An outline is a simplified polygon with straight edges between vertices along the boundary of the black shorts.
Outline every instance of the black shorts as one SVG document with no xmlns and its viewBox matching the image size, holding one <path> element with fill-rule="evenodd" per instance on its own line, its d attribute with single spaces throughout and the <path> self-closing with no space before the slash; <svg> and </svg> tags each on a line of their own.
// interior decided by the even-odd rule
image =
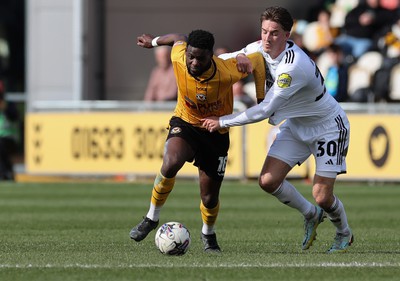
<svg viewBox="0 0 400 281">
<path fill-rule="evenodd" d="M 187 141 L 188 144 L 192 147 L 195 152 L 194 159 L 194 165 L 202 170 L 210 177 L 218 181 L 222 181 L 224 177 L 228 151 L 230 142 L 229 133 L 221 134 L 218 132 L 211 133 L 206 130 L 194 126 L 177 117 L 172 117 L 169 124 L 169 132 L 167 138 L 167 140 L 173 137 L 179 137 Z"/>
</svg>

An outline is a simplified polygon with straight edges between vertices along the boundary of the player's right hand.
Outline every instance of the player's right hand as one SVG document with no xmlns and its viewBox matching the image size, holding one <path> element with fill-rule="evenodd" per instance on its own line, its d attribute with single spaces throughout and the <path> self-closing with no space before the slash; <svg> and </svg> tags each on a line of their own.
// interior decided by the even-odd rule
<svg viewBox="0 0 400 281">
<path fill-rule="evenodd" d="M 156 38 L 152 35 L 148 34 L 142 34 L 142 35 L 137 37 L 137 45 L 144 48 L 153 48 L 152 43 L 153 38 Z"/>
<path fill-rule="evenodd" d="M 249 58 L 244 54 L 239 54 L 236 56 L 237 66 L 238 71 L 239 71 L 243 73 L 252 73 L 253 69 L 252 64 Z"/>
<path fill-rule="evenodd" d="M 208 130 L 210 132 L 214 132 L 220 129 L 221 128 L 219 122 L 219 117 L 215 116 L 211 116 L 209 117 L 208 117 L 201 119 L 202 123 L 202 126 Z"/>
</svg>

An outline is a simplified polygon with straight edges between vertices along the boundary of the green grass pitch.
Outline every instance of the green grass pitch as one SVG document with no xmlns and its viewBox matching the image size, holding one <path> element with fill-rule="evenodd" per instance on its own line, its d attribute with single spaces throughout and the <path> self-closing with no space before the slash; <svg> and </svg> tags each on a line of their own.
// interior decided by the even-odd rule
<svg viewBox="0 0 400 281">
<path fill-rule="evenodd" d="M 201 220 L 199 208 L 200 200 L 197 182 L 179 179 L 162 212 L 160 222 L 177 221 L 184 223 L 190 230 L 193 244 L 186 255 L 178 257 L 163 256 L 154 245 L 154 230 L 143 242 L 137 243 L 129 239 L 129 230 L 147 213 L 152 183 L 117 183 L 99 182 L 77 183 L 0 183 L 0 280 L 8 281 L 15 280 L 189 280 L 336 280 L 400 280 L 400 184 L 383 184 L 375 185 L 338 182 L 335 192 L 345 204 L 349 221 L 355 236 L 355 241 L 347 253 L 330 255 L 325 253 L 334 238 L 334 226 L 327 220 L 319 226 L 317 239 L 308 251 L 302 251 L 303 223 L 301 215 L 296 211 L 281 204 L 273 197 L 261 191 L 256 182 L 224 181 L 221 193 L 221 206 L 217 226 L 218 240 L 223 252 L 220 256 L 203 253 L 200 238 Z M 295 181 L 295 185 L 307 198 L 311 198 L 311 187 L 303 181 Z"/>
</svg>

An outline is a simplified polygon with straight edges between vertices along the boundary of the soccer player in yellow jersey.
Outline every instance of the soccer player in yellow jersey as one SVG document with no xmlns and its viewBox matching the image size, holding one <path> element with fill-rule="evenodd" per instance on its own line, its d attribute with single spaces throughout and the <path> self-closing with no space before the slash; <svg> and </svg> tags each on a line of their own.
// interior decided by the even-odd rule
<svg viewBox="0 0 400 281">
<path fill-rule="evenodd" d="M 169 131 L 165 146 L 162 167 L 155 180 L 148 212 L 141 222 L 131 230 L 130 237 L 138 242 L 144 239 L 148 233 L 157 227 L 161 209 L 174 185 L 176 175 L 185 163 L 194 161 L 194 165 L 198 167 L 201 202 L 200 203 L 200 210 L 203 223 L 201 234 L 201 238 L 206 252 L 220 252 L 221 250 L 217 242 L 214 226 L 219 212 L 219 194 L 222 181 L 224 177 L 229 145 L 229 136 L 228 129 L 223 129 L 211 133 L 202 127 L 202 119 L 209 116 L 221 116 L 233 113 L 233 102 L 232 85 L 249 74 L 237 71 L 236 59 L 223 60 L 213 55 L 214 37 L 210 32 L 202 30 L 194 30 L 188 36 L 177 34 L 169 34 L 157 37 L 145 33 L 137 38 L 137 45 L 146 48 L 151 48 L 161 45 L 172 45 L 171 58 L 173 65 L 178 88 L 178 95 L 177 104 L 172 118 L 169 123 Z M 261 54 L 255 53 L 248 56 L 252 63 L 258 101 L 263 99 L 266 69 L 264 60 Z"/>
</svg>

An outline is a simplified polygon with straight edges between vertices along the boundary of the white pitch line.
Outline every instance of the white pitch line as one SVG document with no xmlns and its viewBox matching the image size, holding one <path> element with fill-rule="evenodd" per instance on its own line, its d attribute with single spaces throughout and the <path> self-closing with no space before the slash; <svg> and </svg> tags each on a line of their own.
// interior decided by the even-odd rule
<svg viewBox="0 0 400 281">
<path fill-rule="evenodd" d="M 92 264 L 68 264 L 64 265 L 60 264 L 48 264 L 42 265 L 36 264 L 0 264 L 0 269 L 6 269 L 17 268 L 24 269 L 33 268 L 37 269 L 52 268 L 62 268 L 66 269 L 71 268 L 98 269 L 111 269 L 116 268 L 120 269 L 141 268 L 209 268 L 301 268 L 330 268 L 328 267 L 337 268 L 343 267 L 346 268 L 366 268 L 389 267 L 400 267 L 400 263 L 381 263 L 373 262 L 369 263 L 355 262 L 349 263 L 314 263 L 310 264 L 296 263 L 282 264 L 284 263 L 258 264 L 248 264 L 244 263 L 236 264 L 181 264 L 177 265 L 173 264 L 154 264 L 156 265 L 143 264 L 110 265 Z"/>
</svg>

